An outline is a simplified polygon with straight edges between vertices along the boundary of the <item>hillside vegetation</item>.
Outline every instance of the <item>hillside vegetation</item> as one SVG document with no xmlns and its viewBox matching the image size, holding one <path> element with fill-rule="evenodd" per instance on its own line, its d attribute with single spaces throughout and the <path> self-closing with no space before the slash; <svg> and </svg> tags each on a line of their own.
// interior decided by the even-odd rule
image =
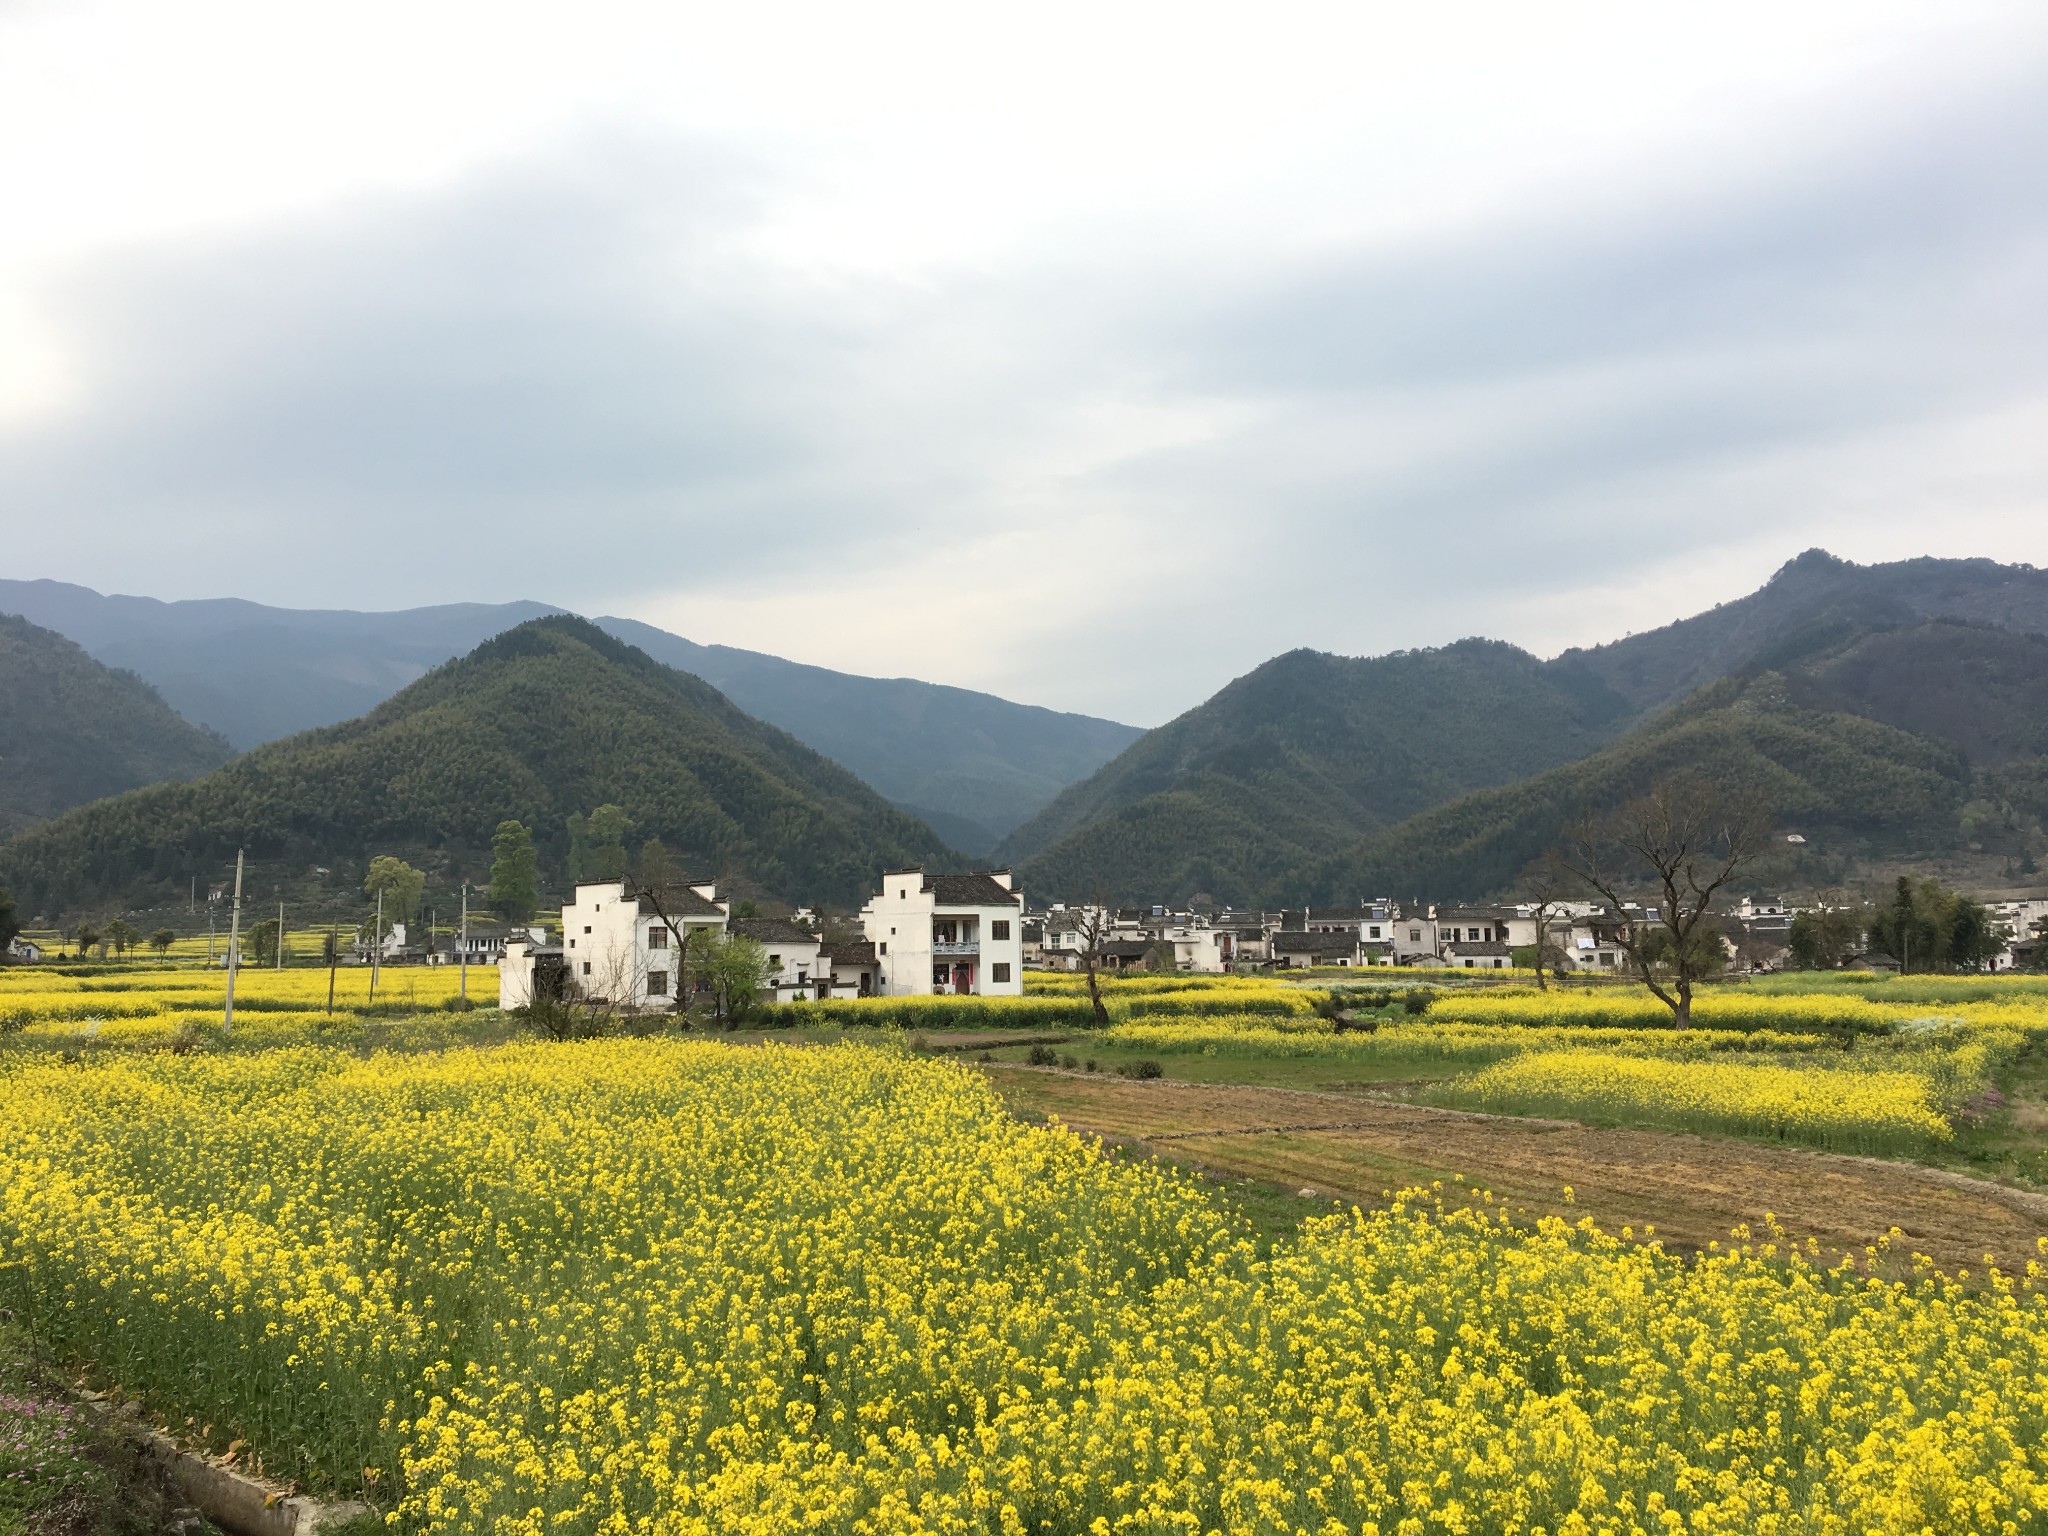
<svg viewBox="0 0 2048 1536">
<path fill-rule="evenodd" d="M 750 718 L 703 681 L 667 668 L 580 619 L 553 616 L 518 626 L 438 669 L 360 719 L 275 742 L 194 783 L 158 786 L 78 809 L 0 848 L 0 882 L 18 891 L 28 909 L 62 910 L 123 898 L 139 903 L 232 860 L 236 848 L 286 864 L 357 862 L 370 851 L 417 855 L 440 849 L 481 868 L 496 823 L 516 817 L 535 830 L 557 861 L 565 819 L 605 802 L 621 805 L 633 821 L 635 839 L 656 836 L 693 871 L 737 873 L 770 894 L 845 902 L 865 894 L 880 867 L 946 858 L 940 839 L 840 768 L 777 729 Z"/>
<path fill-rule="evenodd" d="M 1505 643 L 1470 639 L 1447 647 L 1359 660 L 1303 650 L 1281 656 L 1232 683 L 1204 704 L 1148 735 L 1095 775 L 1071 788 L 1003 844 L 999 855 L 1024 861 L 1024 883 L 1052 893 L 1125 897 L 1205 891 L 1225 900 L 1247 898 L 1331 847 L 1477 787 L 1507 782 L 1586 754 L 1604 742 L 1625 706 L 1596 684 L 1553 679 L 1533 656 Z"/>
<path fill-rule="evenodd" d="M 1546 662 L 1486 640 L 1362 661 L 1298 651 L 1254 671 L 1070 789 L 1004 844 L 1030 888 L 1048 896 L 1299 901 L 1321 891 L 1350 900 L 1364 891 L 1473 895 L 1512 880 L 1536 830 L 1553 839 L 1564 815 L 1634 793 L 1660 766 L 1749 764 L 1786 813 L 1854 834 L 1828 840 L 1834 877 L 1858 854 L 1883 849 L 1911 856 L 1973 848 L 2024 872 L 2048 851 L 2048 637 L 2048 573 L 1981 560 L 1921 560 L 1860 567 L 1813 550 L 1786 565 L 1759 592 L 1662 629 Z"/>
<path fill-rule="evenodd" d="M 1616 807 L 1644 791 L 1657 776 L 1682 770 L 1761 797 L 1781 829 L 1805 836 L 1804 856 L 1830 858 L 1846 850 L 1913 846 L 1935 836 L 1951 841 L 1971 780 L 1965 757 L 1949 745 L 1853 715 L 1800 708 L 1782 674 L 1766 673 L 1750 680 L 1723 680 L 1594 755 L 1514 784 L 1473 793 L 1430 810 L 1300 874 L 1299 883 L 1329 900 L 1365 892 L 1428 893 L 1440 899 L 1480 896 L 1509 886 L 1526 865 L 1557 840 L 1561 827 L 1583 811 Z"/>
<path fill-rule="evenodd" d="M 70 640 L 19 617 L 0 614 L 0 838 L 86 802 L 159 781 L 189 778 L 218 767 L 233 754 L 228 742 L 180 717 L 140 677 L 102 665 Z"/>
</svg>

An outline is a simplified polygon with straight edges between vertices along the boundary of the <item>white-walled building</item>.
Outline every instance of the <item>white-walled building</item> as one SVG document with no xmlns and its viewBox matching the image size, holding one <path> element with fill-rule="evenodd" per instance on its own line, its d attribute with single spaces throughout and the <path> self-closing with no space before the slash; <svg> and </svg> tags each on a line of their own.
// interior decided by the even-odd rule
<svg viewBox="0 0 2048 1536">
<path fill-rule="evenodd" d="M 820 938 L 792 920 L 776 918 L 733 918 L 726 931 L 733 936 L 749 938 L 763 947 L 768 969 L 764 1000 L 777 1003 L 830 996 L 832 986 L 832 967 Z"/>
<path fill-rule="evenodd" d="M 957 875 L 928 875 L 918 868 L 885 872 L 881 891 L 859 913 L 865 936 L 875 949 L 878 994 L 896 996 L 948 993 L 991 996 L 1022 996 L 1022 897 L 1012 890 L 1009 870 Z"/>
<path fill-rule="evenodd" d="M 567 989 L 575 995 L 606 1000 L 620 1007 L 675 1008 L 681 989 L 682 953 L 690 931 L 703 927 L 724 933 L 729 923 L 729 903 L 718 902 L 714 884 L 670 885 L 651 893 L 618 881 L 578 883 L 574 902 L 561 908 L 562 932 L 559 961 Z M 536 976 L 549 968 L 551 947 L 514 942 L 508 945 L 500 967 L 500 1007 L 520 1007 L 532 1001 Z"/>
</svg>

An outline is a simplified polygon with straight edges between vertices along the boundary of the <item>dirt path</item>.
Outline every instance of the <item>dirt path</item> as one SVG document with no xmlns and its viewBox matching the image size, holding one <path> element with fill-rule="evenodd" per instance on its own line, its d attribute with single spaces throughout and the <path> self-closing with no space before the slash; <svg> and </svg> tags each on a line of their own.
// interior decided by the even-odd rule
<svg viewBox="0 0 2048 1536">
<path fill-rule="evenodd" d="M 1573 1122 L 1493 1116 L 1306 1090 L 1122 1079 L 998 1065 L 987 1069 L 1008 1103 L 1021 1113 L 1053 1115 L 1078 1129 L 1139 1144 L 1206 1170 L 1307 1188 L 1345 1203 L 1374 1204 L 1394 1188 L 1440 1180 L 1489 1190 L 1518 1210 L 1592 1217 L 1609 1231 L 1652 1229 L 1669 1247 L 1700 1248 L 1744 1224 L 1760 1227 L 1768 1211 L 1796 1239 L 1815 1239 L 1829 1256 L 1877 1244 L 1896 1226 L 1895 1249 L 1926 1254 L 1947 1269 L 1981 1266 L 1987 1252 L 2008 1269 L 2042 1255 L 2037 1242 L 2048 1235 L 2048 1197 L 1917 1165 L 1679 1134 L 1589 1128 Z"/>
</svg>

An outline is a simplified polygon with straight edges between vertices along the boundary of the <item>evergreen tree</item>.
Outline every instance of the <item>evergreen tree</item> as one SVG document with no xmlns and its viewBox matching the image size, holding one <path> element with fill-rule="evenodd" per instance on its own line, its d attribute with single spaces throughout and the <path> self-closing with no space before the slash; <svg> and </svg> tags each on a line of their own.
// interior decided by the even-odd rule
<svg viewBox="0 0 2048 1536">
<path fill-rule="evenodd" d="M 621 806 L 609 803 L 599 806 L 587 816 L 577 812 L 568 819 L 571 877 L 575 881 L 600 881 L 623 880 L 627 874 L 627 857 L 623 840 L 633 825 Z"/>
<path fill-rule="evenodd" d="M 9 957 L 9 946 L 21 930 L 14 898 L 4 887 L 0 887 L 0 964 L 6 964 Z"/>
<path fill-rule="evenodd" d="M 637 862 L 637 878 L 641 885 L 658 889 L 674 882 L 676 878 L 675 866 L 665 846 L 658 837 L 650 837 L 641 847 Z"/>
<path fill-rule="evenodd" d="M 529 922 L 538 908 L 540 899 L 537 859 L 531 836 L 524 824 L 514 818 L 499 822 L 492 840 L 493 858 L 490 877 L 489 900 L 492 907 L 505 921 L 515 924 Z"/>
<path fill-rule="evenodd" d="M 380 855 L 372 859 L 363 889 L 373 900 L 381 892 L 383 896 L 382 914 L 387 933 L 392 923 L 410 921 L 417 908 L 424 887 L 425 873 L 391 855 Z"/>
</svg>

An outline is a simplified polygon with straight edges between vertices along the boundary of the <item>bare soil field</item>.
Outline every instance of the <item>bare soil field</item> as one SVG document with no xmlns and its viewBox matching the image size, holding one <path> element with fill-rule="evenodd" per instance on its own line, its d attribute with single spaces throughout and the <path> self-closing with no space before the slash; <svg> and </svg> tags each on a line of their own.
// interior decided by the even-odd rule
<svg viewBox="0 0 2048 1536">
<path fill-rule="evenodd" d="M 1948 1270 L 1980 1267 L 1991 1254 L 2002 1269 L 2022 1268 L 2048 1234 L 2048 1197 L 1920 1165 L 1652 1131 L 1589 1128 L 1574 1122 L 1473 1114 L 1362 1096 L 1266 1087 L 1130 1079 L 1007 1065 L 984 1066 L 1012 1110 L 1029 1118 L 1057 1117 L 1068 1125 L 1217 1175 L 1254 1178 L 1346 1204 L 1376 1205 L 1399 1187 L 1440 1182 L 1453 1201 L 1487 1190 L 1517 1213 L 1591 1217 L 1609 1232 L 1654 1236 L 1672 1249 L 1701 1249 L 1745 1225 L 1760 1233 L 1768 1212 L 1794 1239 L 1815 1241 L 1829 1259 L 1882 1244 L 1893 1227 L 1892 1261 L 1923 1253 Z"/>
</svg>

